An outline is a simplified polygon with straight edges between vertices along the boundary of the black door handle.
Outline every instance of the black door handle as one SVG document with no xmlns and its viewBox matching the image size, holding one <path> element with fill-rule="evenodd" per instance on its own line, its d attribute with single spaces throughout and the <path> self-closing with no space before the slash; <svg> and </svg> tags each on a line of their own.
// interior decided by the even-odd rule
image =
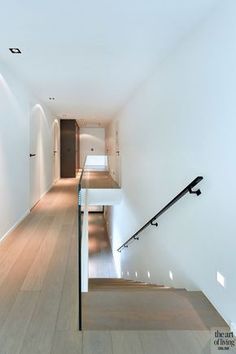
<svg viewBox="0 0 236 354">
<path fill-rule="evenodd" d="M 30 152 L 30 157 L 33 157 L 37 155 L 35 154 L 31 154 Z"/>
</svg>

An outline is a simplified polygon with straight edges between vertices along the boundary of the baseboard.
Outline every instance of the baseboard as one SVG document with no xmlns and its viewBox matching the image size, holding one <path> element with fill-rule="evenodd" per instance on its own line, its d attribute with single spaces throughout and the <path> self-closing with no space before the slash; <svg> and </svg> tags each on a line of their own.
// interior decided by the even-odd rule
<svg viewBox="0 0 236 354">
<path fill-rule="evenodd" d="M 0 243 L 1 242 L 13 231 L 15 230 L 13 229 L 17 229 L 16 228 L 25 218 L 26 217 L 29 215 L 30 211 L 29 208 L 18 220 L 0 239 Z"/>
<path fill-rule="evenodd" d="M 46 188 L 45 192 L 43 192 L 40 196 L 39 200 L 37 200 L 37 201 L 34 205 L 30 207 L 30 211 L 32 211 L 40 201 L 50 190 L 53 186 L 54 184 L 54 182 L 53 182 Z"/>
<path fill-rule="evenodd" d="M 46 195 L 53 186 L 54 184 L 54 182 L 52 182 L 41 195 L 39 201 Z"/>
<path fill-rule="evenodd" d="M 14 229 L 18 226 L 27 215 L 29 215 L 30 211 L 33 208 L 29 209 L 18 219 L 18 220 L 4 235 L 0 238 L 0 242 L 4 240 Z M 54 183 L 54 182 L 50 184 L 51 185 L 47 187 L 46 191 L 41 194 L 43 195 L 41 195 L 39 200 L 36 204 L 40 201 L 49 190 L 53 187 Z"/>
</svg>

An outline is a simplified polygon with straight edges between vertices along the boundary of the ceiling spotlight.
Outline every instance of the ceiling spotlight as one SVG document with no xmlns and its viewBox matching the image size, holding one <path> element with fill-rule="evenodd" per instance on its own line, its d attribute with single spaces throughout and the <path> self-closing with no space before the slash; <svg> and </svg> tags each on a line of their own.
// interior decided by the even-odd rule
<svg viewBox="0 0 236 354">
<path fill-rule="evenodd" d="M 18 48 L 10 48 L 8 49 L 12 52 L 10 53 L 17 54 L 21 54 L 21 50 Z"/>
<path fill-rule="evenodd" d="M 49 97 L 49 100 L 55 100 L 55 97 Z"/>
</svg>

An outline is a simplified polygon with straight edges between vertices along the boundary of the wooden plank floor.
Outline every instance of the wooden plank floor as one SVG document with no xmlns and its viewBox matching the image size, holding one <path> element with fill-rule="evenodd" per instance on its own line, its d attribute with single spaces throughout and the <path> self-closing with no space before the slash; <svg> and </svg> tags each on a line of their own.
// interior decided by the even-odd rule
<svg viewBox="0 0 236 354">
<path fill-rule="evenodd" d="M 91 291 L 83 295 L 84 321 L 84 328 L 91 330 L 209 330 L 215 327 L 227 328 L 227 324 L 201 292 L 189 292 L 185 290 L 165 289 L 155 289 L 145 291 L 133 288 L 128 291 L 117 286 L 118 290 Z"/>
<path fill-rule="evenodd" d="M 77 332 L 77 268 L 76 252 L 77 218 L 77 200 L 76 189 L 78 181 L 74 179 L 60 180 L 53 188 L 37 205 L 30 214 L 0 245 L 0 353 L 24 354 L 44 353 L 59 353 L 65 345 L 73 353 L 76 346 L 76 353 L 81 351 L 81 334 Z"/>
<path fill-rule="evenodd" d="M 115 269 L 114 261 L 107 231 L 105 219 L 103 213 L 89 213 L 89 223 L 88 227 L 89 237 L 89 278 L 116 278 L 117 276 Z"/>
<path fill-rule="evenodd" d="M 106 189 L 120 188 L 118 184 L 114 181 L 108 171 L 90 171 L 88 172 L 84 172 L 82 182 L 82 188 L 88 188 L 99 189 L 103 188 Z"/>
<path fill-rule="evenodd" d="M 0 354 L 123 354 L 130 353 L 143 354 L 210 353 L 209 339 L 211 334 L 207 331 L 136 331 L 123 332 L 101 331 L 86 331 L 82 333 L 77 332 L 77 261 L 76 256 L 77 210 L 76 179 L 59 180 L 50 192 L 46 194 L 25 220 L 4 240 L 0 244 Z"/>
</svg>

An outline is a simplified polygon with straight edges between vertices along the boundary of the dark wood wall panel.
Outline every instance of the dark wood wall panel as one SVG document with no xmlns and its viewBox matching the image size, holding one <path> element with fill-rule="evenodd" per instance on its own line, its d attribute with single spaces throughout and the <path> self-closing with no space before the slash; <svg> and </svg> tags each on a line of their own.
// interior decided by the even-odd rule
<svg viewBox="0 0 236 354">
<path fill-rule="evenodd" d="M 78 128 L 79 129 L 77 124 L 75 120 L 60 120 L 60 129 L 61 151 L 61 177 L 66 178 L 75 177 L 76 173 L 79 168 L 78 163 L 79 148 L 77 135 L 79 134 Z"/>
<path fill-rule="evenodd" d="M 80 130 L 78 125 L 76 123 L 76 172 L 78 172 L 80 168 Z"/>
</svg>

